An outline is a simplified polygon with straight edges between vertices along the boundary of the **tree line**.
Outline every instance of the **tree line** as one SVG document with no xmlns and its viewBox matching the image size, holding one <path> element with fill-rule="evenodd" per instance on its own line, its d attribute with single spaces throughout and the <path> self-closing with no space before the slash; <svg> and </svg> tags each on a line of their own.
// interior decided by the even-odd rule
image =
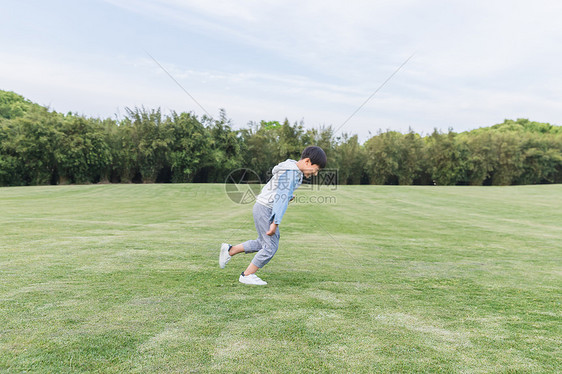
<svg viewBox="0 0 562 374">
<path fill-rule="evenodd" d="M 128 108 L 123 119 L 98 119 L 72 113 L 61 114 L 34 103 L 12 92 L 0 91 L 0 186 L 16 186 L 77 183 L 167 183 L 204 182 L 223 183 L 231 171 L 240 168 L 253 169 L 263 182 L 274 165 L 288 158 L 298 159 L 302 150 L 309 145 L 318 145 L 326 151 L 329 160 L 328 167 L 337 170 L 338 184 L 463 185 L 503 185 L 549 183 L 562 183 L 562 127 L 520 119 L 461 133 L 436 131 L 424 137 L 411 130 L 405 134 L 394 131 L 380 131 L 361 144 L 357 135 L 335 135 L 331 126 L 307 130 L 302 123 L 268 121 L 252 122 L 240 130 L 234 129 L 225 112 L 221 111 L 218 119 L 197 116 L 189 112 L 163 114 L 160 109 Z"/>
</svg>

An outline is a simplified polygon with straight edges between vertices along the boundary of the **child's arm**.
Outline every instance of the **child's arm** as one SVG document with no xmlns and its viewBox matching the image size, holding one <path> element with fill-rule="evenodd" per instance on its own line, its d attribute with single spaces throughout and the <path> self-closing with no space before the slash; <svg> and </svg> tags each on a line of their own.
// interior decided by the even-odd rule
<svg viewBox="0 0 562 374">
<path fill-rule="evenodd" d="M 275 233 L 278 226 L 279 225 L 274 222 L 273 221 L 270 225 L 270 229 L 265 233 L 269 236 L 271 236 Z M 289 202 L 293 201 L 294 199 L 294 194 L 289 200 Z"/>
<path fill-rule="evenodd" d="M 293 192 L 297 184 L 298 174 L 292 170 L 287 170 L 280 175 L 273 205 L 272 214 L 270 218 L 271 222 L 269 231 L 266 234 L 270 236 L 274 234 L 284 215 L 289 202 L 293 197 Z"/>
</svg>

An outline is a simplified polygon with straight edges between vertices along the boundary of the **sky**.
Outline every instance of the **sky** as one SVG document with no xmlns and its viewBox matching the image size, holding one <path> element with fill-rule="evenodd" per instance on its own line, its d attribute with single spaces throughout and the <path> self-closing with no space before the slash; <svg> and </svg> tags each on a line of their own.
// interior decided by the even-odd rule
<svg viewBox="0 0 562 374">
<path fill-rule="evenodd" d="M 362 142 L 379 131 L 390 130 L 428 134 L 435 129 L 461 132 L 521 117 L 562 126 L 562 1 L 478 0 L 439 1 L 435 0 L 282 0 L 151 0 L 0 0 L 0 89 L 12 91 L 59 112 L 72 112 L 92 117 L 124 118 L 127 107 L 161 108 L 164 113 L 185 111 L 215 117 L 224 109 L 234 128 L 245 128 L 251 120 L 303 122 L 306 128 L 333 127 L 337 134 L 357 134 Z"/>
</svg>

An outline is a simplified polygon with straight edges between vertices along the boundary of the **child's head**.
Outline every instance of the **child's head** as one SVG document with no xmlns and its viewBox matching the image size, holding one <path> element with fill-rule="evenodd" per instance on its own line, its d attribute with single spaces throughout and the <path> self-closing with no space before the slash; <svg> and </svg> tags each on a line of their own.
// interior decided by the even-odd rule
<svg viewBox="0 0 562 374">
<path fill-rule="evenodd" d="M 320 147 L 316 146 L 309 146 L 304 149 L 301 155 L 301 158 L 299 162 L 302 166 L 302 167 L 299 166 L 307 178 L 312 174 L 317 175 L 318 171 L 326 166 L 327 161 L 327 157 L 324 151 Z"/>
</svg>

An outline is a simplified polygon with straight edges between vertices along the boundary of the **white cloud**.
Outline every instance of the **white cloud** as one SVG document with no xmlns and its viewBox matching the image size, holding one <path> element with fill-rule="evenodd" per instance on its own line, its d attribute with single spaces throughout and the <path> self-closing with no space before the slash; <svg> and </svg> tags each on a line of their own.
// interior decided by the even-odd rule
<svg viewBox="0 0 562 374">
<path fill-rule="evenodd" d="M 430 132 L 434 127 L 461 130 L 500 122 L 505 118 L 525 117 L 560 124 L 562 120 L 562 70 L 560 66 L 562 35 L 562 3 L 551 1 L 419 1 L 415 0 L 359 1 L 253 1 L 108 0 L 118 11 L 128 13 L 131 35 L 144 30 L 147 19 L 166 28 L 168 34 L 157 35 L 159 28 L 150 26 L 155 38 L 134 40 L 138 53 L 132 47 L 123 55 L 100 42 L 95 50 L 106 53 L 95 57 L 78 54 L 71 46 L 56 45 L 60 60 L 46 52 L 51 46 L 24 50 L 7 45 L 0 66 L 1 88 L 14 90 L 30 98 L 39 97 L 57 109 L 79 111 L 92 115 L 112 115 L 118 107 L 137 105 L 158 106 L 168 109 L 201 111 L 140 48 L 145 46 L 171 74 L 212 114 L 224 107 L 239 127 L 251 120 L 271 119 L 298 121 L 303 117 L 308 125 L 331 124 L 337 127 L 415 50 L 415 56 L 342 130 L 365 136 L 379 127 Z"/>
</svg>

